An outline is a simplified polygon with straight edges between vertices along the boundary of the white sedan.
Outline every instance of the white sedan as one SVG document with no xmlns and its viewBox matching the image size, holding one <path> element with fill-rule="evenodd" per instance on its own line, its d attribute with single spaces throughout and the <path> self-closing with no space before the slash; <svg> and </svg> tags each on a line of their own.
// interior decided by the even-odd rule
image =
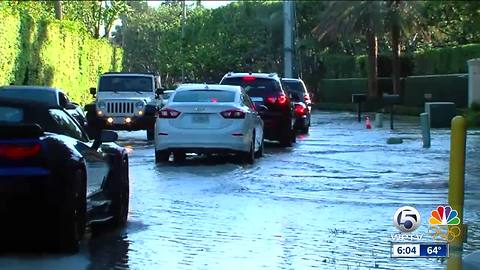
<svg viewBox="0 0 480 270">
<path fill-rule="evenodd" d="M 185 84 L 178 87 L 169 99 L 168 104 L 160 110 L 155 126 L 155 158 L 157 162 L 168 161 L 171 152 L 176 162 L 184 160 L 187 153 L 234 153 L 240 155 L 243 162 L 252 164 L 257 157 L 263 156 L 263 122 L 258 113 L 254 104 L 240 86 L 196 84 Z"/>
</svg>

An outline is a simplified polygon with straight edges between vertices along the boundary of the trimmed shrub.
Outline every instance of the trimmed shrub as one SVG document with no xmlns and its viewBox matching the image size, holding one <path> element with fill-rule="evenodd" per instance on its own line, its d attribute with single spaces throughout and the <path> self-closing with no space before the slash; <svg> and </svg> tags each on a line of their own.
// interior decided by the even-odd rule
<svg viewBox="0 0 480 270">
<path fill-rule="evenodd" d="M 317 95 L 317 100 L 321 102 L 344 103 L 351 103 L 351 94 L 367 94 L 367 78 L 350 78 L 348 79 L 325 79 L 321 81 Z"/>
<path fill-rule="evenodd" d="M 425 94 L 431 94 L 431 98 L 430 101 L 435 102 L 435 101 L 454 102 L 457 107 L 467 107 L 468 97 L 468 74 L 451 74 L 449 75 L 412 76 L 405 78 L 405 86 L 403 90 L 404 105 L 409 106 L 423 106 L 425 101 Z"/>
<path fill-rule="evenodd" d="M 12 82 L 16 84 L 45 85 L 61 88 L 75 101 L 84 104 L 90 101 L 89 87 L 96 86 L 99 75 L 108 71 L 118 71 L 122 69 L 122 50 L 112 46 L 105 40 L 97 40 L 92 37 L 81 23 L 63 20 L 61 21 L 44 19 L 37 21 L 26 13 L 17 14 L 12 12 L 0 11 L 3 19 L 0 23 L 0 65 L 0 84 L 8 84 Z"/>
<path fill-rule="evenodd" d="M 464 73 L 468 72 L 468 67 L 466 61 L 473 58 L 480 58 L 480 44 L 469 44 L 460 46 L 444 48 L 437 48 L 414 53 L 414 74 L 417 75 L 445 74 Z"/>
</svg>

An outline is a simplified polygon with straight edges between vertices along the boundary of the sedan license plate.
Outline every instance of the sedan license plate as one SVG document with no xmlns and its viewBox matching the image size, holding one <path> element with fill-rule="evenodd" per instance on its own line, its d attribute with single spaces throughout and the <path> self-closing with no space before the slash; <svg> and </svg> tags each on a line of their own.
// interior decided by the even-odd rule
<svg viewBox="0 0 480 270">
<path fill-rule="evenodd" d="M 193 123 L 199 124 L 203 124 L 208 123 L 209 120 L 208 115 L 193 115 L 192 120 Z"/>
</svg>

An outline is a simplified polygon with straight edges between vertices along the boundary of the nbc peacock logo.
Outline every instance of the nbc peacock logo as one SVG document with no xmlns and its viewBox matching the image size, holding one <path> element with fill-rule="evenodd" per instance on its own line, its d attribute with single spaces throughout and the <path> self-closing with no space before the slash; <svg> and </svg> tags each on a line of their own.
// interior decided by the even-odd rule
<svg viewBox="0 0 480 270">
<path fill-rule="evenodd" d="M 431 215 L 429 219 L 429 224 L 432 225 L 459 225 L 460 223 L 460 219 L 458 216 L 458 212 L 450 207 L 451 206 L 439 206 L 434 210 L 432 210 Z"/>
<path fill-rule="evenodd" d="M 436 209 L 432 210 L 431 215 L 428 221 L 429 225 L 429 232 L 432 236 L 435 241 L 452 242 L 456 238 L 460 236 L 460 228 L 454 225 L 458 225 L 462 222 L 458 216 L 458 212 L 449 206 L 438 206 Z"/>
</svg>

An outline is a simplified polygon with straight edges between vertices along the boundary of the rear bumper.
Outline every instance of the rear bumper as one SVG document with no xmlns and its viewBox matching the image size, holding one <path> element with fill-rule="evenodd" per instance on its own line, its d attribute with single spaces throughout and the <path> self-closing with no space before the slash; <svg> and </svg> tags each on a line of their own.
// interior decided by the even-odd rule
<svg viewBox="0 0 480 270">
<path fill-rule="evenodd" d="M 264 138 L 270 140 L 280 140 L 285 132 L 289 130 L 293 125 L 294 119 L 288 115 L 283 114 L 279 113 L 273 113 L 269 114 L 261 114 L 261 117 L 264 123 Z"/>
<path fill-rule="evenodd" d="M 157 123 L 155 131 L 155 147 L 156 151 L 181 151 L 193 153 L 204 153 L 227 152 L 249 151 L 251 144 L 253 132 L 245 125 L 233 125 L 219 130 L 217 129 L 191 129 L 181 129 L 173 127 L 168 124 L 162 124 L 160 119 Z"/>
</svg>

